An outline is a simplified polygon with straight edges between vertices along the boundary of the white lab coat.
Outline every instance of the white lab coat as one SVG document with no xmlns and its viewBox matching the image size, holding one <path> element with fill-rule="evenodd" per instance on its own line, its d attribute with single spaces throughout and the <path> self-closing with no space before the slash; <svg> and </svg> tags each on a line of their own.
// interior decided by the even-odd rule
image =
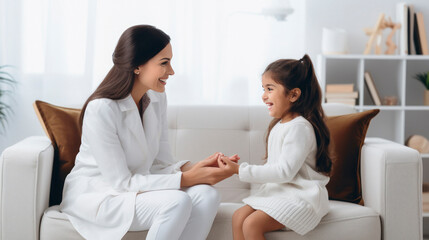
<svg viewBox="0 0 429 240">
<path fill-rule="evenodd" d="M 121 239 L 128 230 L 134 217 L 136 194 L 140 192 L 180 188 L 181 176 L 180 167 L 188 161 L 177 162 L 173 159 L 168 141 L 168 132 L 166 114 L 166 95 L 149 90 L 147 94 L 151 100 L 141 120 L 137 106 L 130 95 L 122 100 L 100 99 L 93 100 L 87 105 L 82 130 L 82 139 L 79 153 L 76 158 L 75 166 L 65 181 L 61 210 L 66 214 L 77 231 L 86 239 Z"/>
</svg>

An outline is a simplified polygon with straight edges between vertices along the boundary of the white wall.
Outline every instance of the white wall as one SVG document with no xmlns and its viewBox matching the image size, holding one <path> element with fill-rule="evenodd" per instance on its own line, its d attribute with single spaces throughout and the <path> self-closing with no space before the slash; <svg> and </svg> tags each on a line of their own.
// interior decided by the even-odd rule
<svg viewBox="0 0 429 240">
<path fill-rule="evenodd" d="M 37 118 L 32 108 L 32 102 L 40 93 L 33 91 L 35 82 L 25 81 L 20 81 L 16 86 L 12 101 L 11 99 L 9 104 L 12 108 L 13 114 L 10 115 L 5 133 L 0 133 L 0 153 L 5 148 L 30 135 L 42 135 L 43 131 L 40 125 L 37 121 Z M 15 42 L 21 41 L 20 23 L 21 16 L 18 15 L 13 17 L 9 14 L 5 14 L 6 11 L 10 11 L 18 13 L 20 8 L 22 7 L 20 1 L 0 0 L 0 18 L 1 16 L 0 32 L 1 36 L 7 36 L 1 38 L 0 47 L 1 52 L 0 57 L 0 65 L 10 65 L 15 67 L 7 69 L 9 70 L 16 80 L 24 79 L 20 74 L 19 66 L 21 66 L 20 58 L 21 50 Z"/>
<path fill-rule="evenodd" d="M 375 25 L 380 13 L 384 13 L 386 17 L 391 17 L 395 22 L 396 12 L 396 4 L 400 2 L 405 2 L 409 4 L 413 4 L 416 11 L 424 13 L 426 32 L 427 38 L 429 33 L 429 0 L 411 0 L 407 1 L 389 0 L 362 0 L 358 1 L 350 0 L 307 0 L 306 8 L 307 10 L 306 15 L 306 48 L 310 56 L 314 59 L 321 53 L 322 30 L 324 27 L 339 28 L 346 30 L 348 38 L 349 53 L 354 54 L 363 54 L 367 42 L 369 38 L 363 31 L 364 28 L 373 28 Z M 391 29 L 386 29 L 385 34 L 389 33 Z"/>
<path fill-rule="evenodd" d="M 303 52 L 307 52 L 314 60 L 321 51 L 322 27 L 330 27 L 343 28 L 348 32 L 349 52 L 353 54 L 359 54 L 363 52 L 368 38 L 363 32 L 363 28 L 374 26 L 380 13 L 384 13 L 394 19 L 396 11 L 396 3 L 401 1 L 387 0 L 363 0 L 359 1 L 351 0 L 306 0 L 306 4 L 305 18 L 306 28 L 304 33 L 299 33 L 290 37 L 299 39 L 305 42 Z M 0 152 L 6 147 L 28 136 L 35 135 L 44 135 L 43 131 L 39 124 L 31 104 L 35 99 L 39 99 L 44 94 L 33 91 L 35 82 L 25 81 L 25 76 L 14 76 L 18 79 L 24 80 L 18 85 L 15 100 L 12 104 L 15 112 L 9 122 L 8 128 L 5 134 L 0 134 Z M 19 15 L 12 19 L 1 19 L 2 22 L 0 30 L 1 35 L 7 34 L 11 36 L 6 42 L 0 42 L 0 49 L 7 49 L 6 54 L 0 54 L 0 64 L 7 63 L 16 66 L 22 65 L 15 56 L 20 55 L 20 49 L 14 49 L 6 46 L 13 46 L 12 41 L 20 41 L 20 33 L 15 29 L 19 29 Z M 422 11 L 425 17 L 426 29 L 426 33 L 429 34 L 429 2 L 426 0 L 415 0 L 407 2 L 414 5 L 417 11 Z M 19 1 L 4 0 L 0 0 L 0 13 L 11 8 L 20 9 Z M 282 43 L 279 38 L 271 42 L 272 55 L 276 57 L 280 56 L 282 52 Z M 277 28 L 279 23 L 273 22 L 273 28 Z M 266 62 L 261 62 L 261 65 L 265 66 Z M 300 41 L 290 41 L 296 43 Z M 6 55 L 7 59 L 3 58 Z"/>
</svg>

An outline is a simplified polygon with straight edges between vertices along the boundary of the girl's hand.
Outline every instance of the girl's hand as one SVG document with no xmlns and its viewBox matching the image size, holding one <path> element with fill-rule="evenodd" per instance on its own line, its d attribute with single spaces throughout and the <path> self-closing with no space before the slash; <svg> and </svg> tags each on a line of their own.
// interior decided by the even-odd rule
<svg viewBox="0 0 429 240">
<path fill-rule="evenodd" d="M 219 152 L 216 153 L 201 161 L 199 163 L 203 165 L 203 166 L 210 167 L 219 167 L 218 161 L 218 157 L 224 157 L 229 158 L 229 160 L 234 162 L 237 163 L 240 158 L 237 154 L 233 155 L 229 157 L 224 155 L 223 153 Z"/>
<path fill-rule="evenodd" d="M 236 163 L 236 161 L 232 161 L 229 157 L 223 157 L 219 156 L 218 158 L 218 162 L 219 168 L 223 169 L 227 174 L 231 174 L 231 175 L 240 173 L 239 172 L 239 164 Z"/>
<path fill-rule="evenodd" d="M 236 163 L 237 163 L 240 158 L 237 154 L 230 156 L 229 159 L 230 160 Z"/>
</svg>

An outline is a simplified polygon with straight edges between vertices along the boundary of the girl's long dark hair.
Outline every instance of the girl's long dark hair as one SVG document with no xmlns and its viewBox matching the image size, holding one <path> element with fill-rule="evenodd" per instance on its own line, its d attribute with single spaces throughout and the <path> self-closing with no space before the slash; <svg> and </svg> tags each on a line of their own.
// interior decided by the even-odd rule
<svg viewBox="0 0 429 240">
<path fill-rule="evenodd" d="M 321 89 L 316 76 L 312 62 L 309 56 L 306 54 L 301 60 L 283 59 L 278 60 L 268 65 L 263 73 L 269 73 L 273 80 L 285 87 L 285 95 L 287 95 L 291 89 L 298 88 L 301 90 L 301 95 L 296 102 L 292 103 L 290 110 L 292 112 L 298 113 L 310 122 L 314 129 L 317 143 L 316 166 L 317 171 L 327 174 L 331 173 L 332 161 L 328 151 L 328 147 L 330 142 L 330 134 L 325 122 L 325 115 L 322 106 L 322 98 Z M 267 148 L 269 135 L 272 129 L 281 119 L 277 118 L 274 118 L 269 125 L 266 138 L 266 146 Z M 266 159 L 268 156 L 268 152 L 266 148 Z"/>
<path fill-rule="evenodd" d="M 80 124 L 82 125 L 85 112 L 87 106 L 90 101 L 99 98 L 122 99 L 130 94 L 134 83 L 134 70 L 139 66 L 145 63 L 166 47 L 170 41 L 170 37 L 162 31 L 150 25 L 137 25 L 126 29 L 119 39 L 116 47 L 112 56 L 112 58 L 114 65 L 94 92 L 92 93 L 83 106 L 80 116 Z"/>
</svg>

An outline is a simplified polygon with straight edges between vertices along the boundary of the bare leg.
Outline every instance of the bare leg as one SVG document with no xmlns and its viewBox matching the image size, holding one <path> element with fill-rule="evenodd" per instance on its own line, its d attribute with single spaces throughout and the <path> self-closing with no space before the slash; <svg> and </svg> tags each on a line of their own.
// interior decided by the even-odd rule
<svg viewBox="0 0 429 240">
<path fill-rule="evenodd" d="M 245 239 L 243 233 L 243 223 L 248 216 L 254 212 L 256 211 L 248 205 L 246 205 L 236 210 L 233 215 L 232 220 L 233 239 L 236 240 L 243 240 Z"/>
<path fill-rule="evenodd" d="M 281 229 L 286 227 L 274 219 L 264 212 L 259 210 L 256 210 L 246 218 L 243 224 L 243 229 L 244 239 L 249 240 L 265 240 L 264 233 Z"/>
</svg>

